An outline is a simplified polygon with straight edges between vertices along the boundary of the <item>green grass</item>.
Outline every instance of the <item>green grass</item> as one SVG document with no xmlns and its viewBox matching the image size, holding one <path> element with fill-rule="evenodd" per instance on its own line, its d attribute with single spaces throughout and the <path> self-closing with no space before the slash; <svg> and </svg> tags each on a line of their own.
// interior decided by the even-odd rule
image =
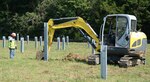
<svg viewBox="0 0 150 82">
<path fill-rule="evenodd" d="M 35 58 L 36 51 L 37 51 L 43 48 L 39 46 L 38 50 L 34 48 L 34 42 L 30 42 L 30 46 L 25 43 L 25 51 L 24 53 L 20 53 L 19 43 L 18 45 L 18 49 L 16 50 L 16 54 L 14 59 L 12 61 L 9 57 L 9 51 L 7 47 L 5 48 L 0 47 L 0 82 L 150 82 L 150 45 L 148 45 L 147 53 L 146 57 L 146 65 L 143 65 L 134 67 L 124 68 L 120 68 L 117 66 L 112 65 L 108 65 L 108 76 L 107 80 L 102 80 L 100 77 L 100 66 L 98 65 L 94 66 L 86 64 L 87 63 L 72 61 L 62 61 L 62 59 L 70 53 L 80 54 L 82 56 L 87 56 L 91 54 L 91 48 L 88 48 L 86 43 L 78 43 L 74 42 L 69 44 L 70 45 L 66 47 L 66 50 L 57 50 L 57 45 L 54 41 L 51 51 L 49 55 L 49 60 L 48 62 L 44 61 L 37 61 Z M 2 41 L 0 41 L 0 45 L 2 45 Z"/>
</svg>

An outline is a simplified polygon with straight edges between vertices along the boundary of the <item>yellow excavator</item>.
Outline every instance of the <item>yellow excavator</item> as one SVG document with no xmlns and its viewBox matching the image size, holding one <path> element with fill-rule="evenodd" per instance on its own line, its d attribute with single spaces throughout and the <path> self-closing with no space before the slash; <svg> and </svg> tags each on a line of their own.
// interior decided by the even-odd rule
<svg viewBox="0 0 150 82">
<path fill-rule="evenodd" d="M 100 32 L 99 36 L 97 35 L 90 25 L 86 22 L 80 17 L 70 17 L 54 19 L 50 19 L 48 22 L 48 38 L 49 44 L 48 42 L 49 50 L 50 50 L 52 43 L 54 34 L 56 29 L 70 28 L 73 27 L 73 28 L 77 28 L 84 37 L 99 54 L 92 54 L 92 55 L 88 57 L 88 63 L 91 64 L 100 64 L 100 53 L 101 45 L 107 45 L 107 53 L 108 57 L 107 60 L 108 62 L 117 63 L 120 65 L 118 66 L 125 67 L 134 66 L 136 65 L 145 64 L 145 56 L 147 43 L 147 39 L 146 35 L 142 32 L 137 31 L 137 20 L 135 16 L 126 14 L 112 14 L 104 17 L 103 22 L 103 23 L 100 28 Z M 86 36 L 90 36 L 94 41 L 95 39 L 96 44 L 91 42 L 93 41 Z M 42 57 L 44 57 L 43 54 Z"/>
</svg>

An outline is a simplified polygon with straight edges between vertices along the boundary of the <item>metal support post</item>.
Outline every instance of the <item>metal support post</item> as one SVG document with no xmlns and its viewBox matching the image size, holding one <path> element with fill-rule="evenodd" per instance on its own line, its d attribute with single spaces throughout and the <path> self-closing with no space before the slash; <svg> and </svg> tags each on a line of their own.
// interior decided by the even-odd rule
<svg viewBox="0 0 150 82">
<path fill-rule="evenodd" d="M 65 37 L 62 37 L 62 49 L 65 50 Z"/>
<path fill-rule="evenodd" d="M 27 44 L 29 44 L 29 35 L 27 35 Z"/>
<path fill-rule="evenodd" d="M 66 36 L 66 44 L 69 45 L 69 36 Z"/>
<path fill-rule="evenodd" d="M 38 47 L 38 40 L 36 36 L 35 38 L 35 49 L 39 48 Z"/>
<path fill-rule="evenodd" d="M 60 50 L 60 37 L 57 37 L 57 49 Z"/>
<path fill-rule="evenodd" d="M 5 48 L 6 44 L 6 37 L 4 36 L 2 37 L 3 41 L 3 48 Z"/>
<path fill-rule="evenodd" d="M 20 49 L 21 53 L 24 53 L 24 39 L 25 38 L 21 37 L 21 41 L 19 42 L 21 42 Z"/>
<path fill-rule="evenodd" d="M 19 34 L 17 32 L 17 43 L 19 40 Z"/>
<path fill-rule="evenodd" d="M 101 62 L 101 78 L 106 80 L 107 78 L 107 45 L 102 45 L 101 49 L 102 47 L 101 52 L 100 58 Z"/>
<path fill-rule="evenodd" d="M 44 60 L 47 61 L 48 61 L 48 23 L 44 22 Z"/>
<path fill-rule="evenodd" d="M 40 36 L 40 46 L 42 46 L 42 36 Z"/>
<path fill-rule="evenodd" d="M 95 54 L 95 50 L 92 46 L 92 54 Z M 95 42 L 96 41 L 92 40 L 92 43 L 95 44 Z"/>
</svg>

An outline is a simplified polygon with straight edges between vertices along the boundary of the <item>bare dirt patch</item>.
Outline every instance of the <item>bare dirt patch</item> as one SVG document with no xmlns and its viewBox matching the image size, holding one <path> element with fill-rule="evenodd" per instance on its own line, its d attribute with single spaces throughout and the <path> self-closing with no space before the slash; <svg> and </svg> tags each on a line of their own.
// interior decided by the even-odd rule
<svg viewBox="0 0 150 82">
<path fill-rule="evenodd" d="M 83 62 L 87 62 L 87 57 L 84 57 L 79 54 L 77 54 L 69 53 L 66 57 L 65 56 L 63 60 L 66 61 L 74 61 Z"/>
<path fill-rule="evenodd" d="M 89 60 L 87 58 L 89 57 L 84 57 L 79 54 L 70 53 L 62 59 L 51 59 L 51 58 L 48 60 L 55 60 L 68 61 L 72 61 L 83 62 L 85 63 Z M 41 51 L 37 51 L 36 55 L 36 59 L 39 60 L 43 60 L 44 59 L 43 54 L 43 52 Z"/>
</svg>

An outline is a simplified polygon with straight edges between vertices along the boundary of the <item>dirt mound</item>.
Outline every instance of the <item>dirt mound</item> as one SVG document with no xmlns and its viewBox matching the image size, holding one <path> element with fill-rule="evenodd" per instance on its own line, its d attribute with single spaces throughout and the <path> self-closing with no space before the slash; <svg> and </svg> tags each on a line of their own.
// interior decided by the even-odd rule
<svg viewBox="0 0 150 82">
<path fill-rule="evenodd" d="M 87 60 L 87 58 L 85 57 L 80 56 L 82 55 L 70 53 L 62 60 L 76 61 L 82 62 L 86 62 Z"/>
</svg>

